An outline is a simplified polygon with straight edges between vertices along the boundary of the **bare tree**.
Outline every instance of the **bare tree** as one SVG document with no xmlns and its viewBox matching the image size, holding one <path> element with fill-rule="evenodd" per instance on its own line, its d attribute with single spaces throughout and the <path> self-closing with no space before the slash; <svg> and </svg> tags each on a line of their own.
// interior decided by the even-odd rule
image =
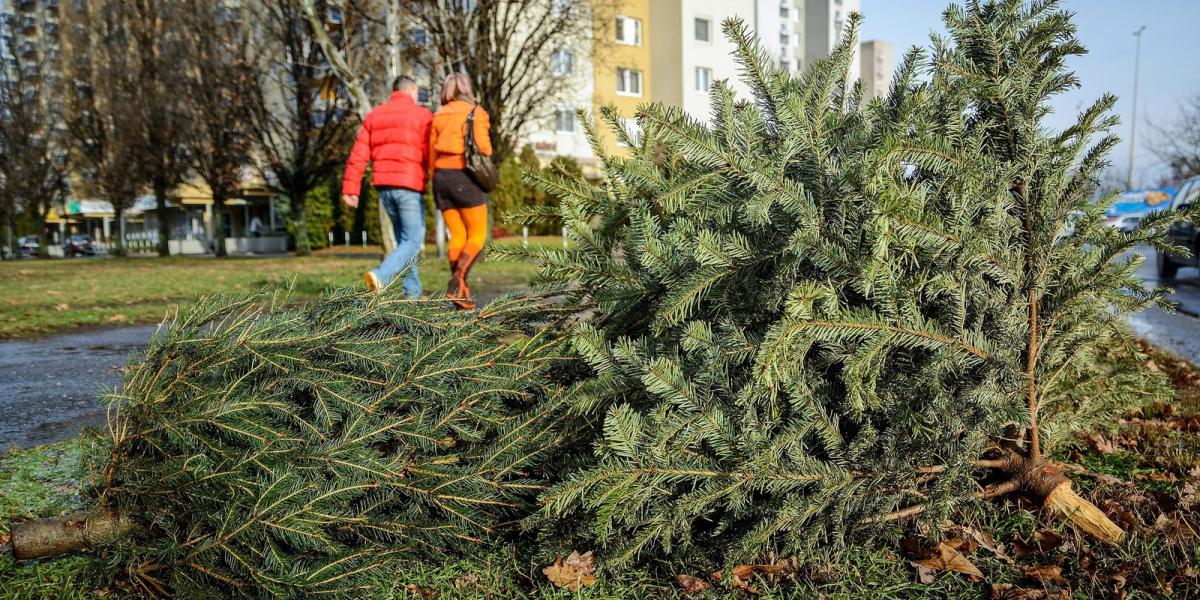
<svg viewBox="0 0 1200 600">
<path fill-rule="evenodd" d="M 402 0 L 298 0 L 299 6 L 309 25 L 309 32 L 322 51 L 327 63 L 345 88 L 354 110 L 362 120 L 382 96 L 383 86 L 372 85 L 386 63 L 389 82 L 401 73 L 404 51 L 401 33 L 406 21 L 401 11 Z M 373 35 L 382 23 L 384 28 L 381 36 Z"/>
<path fill-rule="evenodd" d="M 45 222 L 55 202 L 62 194 L 67 162 L 62 146 L 61 131 L 54 126 L 60 121 L 45 105 L 48 93 L 58 93 L 45 79 L 40 58 L 28 59 L 13 52 L 5 57 L 7 64 L 0 64 L 0 210 L 3 214 L 6 247 L 15 251 L 13 236 L 14 221 L 18 212 L 28 213 L 40 238 L 39 256 L 48 256 L 50 242 L 45 236 Z M 5 31 L 13 25 L 5 19 Z"/>
<path fill-rule="evenodd" d="M 606 31 L 616 0 L 344 0 L 343 15 L 361 15 L 366 25 L 383 26 L 384 60 L 398 73 L 403 63 L 418 67 L 435 77 L 452 72 L 465 72 L 472 78 L 479 100 L 492 114 L 492 140 L 498 162 L 511 154 L 522 130 L 531 123 L 548 117 L 557 101 L 573 91 L 571 80 L 557 74 L 554 53 L 562 49 L 576 49 L 597 30 Z M 329 56 L 331 65 L 351 94 L 356 109 L 362 117 L 370 108 L 372 96 L 367 88 L 366 67 L 374 67 L 381 59 L 377 51 L 352 43 L 338 44 L 332 34 L 346 32 L 347 23 L 333 23 L 322 15 L 317 0 L 300 0 L 318 41 Z"/>
<path fill-rule="evenodd" d="M 405 0 L 404 5 L 412 21 L 426 32 L 430 51 L 421 56 L 431 73 L 464 72 L 471 77 L 479 101 L 491 114 L 491 135 L 496 161 L 502 161 L 514 151 L 521 133 L 528 125 L 546 118 L 565 95 L 574 92 L 569 79 L 556 72 L 554 53 L 561 50 L 570 51 L 592 36 L 594 28 L 605 30 L 613 12 L 612 3 L 600 0 Z"/>
<path fill-rule="evenodd" d="M 136 107 L 141 102 L 136 74 L 133 38 L 128 26 L 131 18 L 131 5 L 121 0 L 82 0 L 74 3 L 64 3 L 73 8 L 66 15 L 78 35 L 68 47 L 68 56 L 65 65 L 73 88 L 68 95 L 67 125 L 72 141 L 72 151 L 86 187 L 111 202 L 118 227 L 115 254 L 125 254 L 124 211 L 134 202 L 146 179 L 141 160 L 143 147 Z"/>
<path fill-rule="evenodd" d="M 223 214 L 225 203 L 240 190 L 244 168 L 249 165 L 254 145 L 252 126 L 261 99 L 261 86 L 256 41 L 252 25 L 238 6 L 209 0 L 182 0 L 178 3 L 186 47 L 185 73 L 187 106 L 192 120 L 192 129 L 188 137 L 192 169 L 210 188 L 213 199 L 212 227 L 218 256 L 226 256 Z"/>
<path fill-rule="evenodd" d="M 1168 179 L 1174 183 L 1178 183 L 1191 176 L 1200 174 L 1200 92 L 1195 92 L 1179 103 L 1178 117 L 1168 123 L 1149 123 L 1151 134 L 1148 145 L 1149 149 L 1164 165 L 1168 171 Z"/>
<path fill-rule="evenodd" d="M 310 253 L 310 243 L 305 216 L 306 200 L 310 191 L 333 174 L 344 159 L 343 153 L 352 133 L 346 112 L 347 101 L 343 89 L 329 74 L 325 57 L 320 45 L 315 42 L 310 23 L 296 0 L 263 0 L 259 22 L 263 28 L 266 51 L 263 57 L 263 92 L 266 99 L 254 113 L 253 130 L 258 139 L 260 162 L 274 188 L 288 199 L 298 255 Z"/>
<path fill-rule="evenodd" d="M 155 196 L 158 221 L 158 252 L 160 256 L 169 256 L 170 214 L 167 204 L 167 192 L 184 181 L 188 170 L 187 137 L 189 130 L 184 71 L 177 66 L 185 63 L 184 32 L 179 29 L 180 21 L 176 16 L 178 2 L 171 0 L 130 0 L 131 8 L 129 28 L 136 46 L 135 66 L 139 93 L 137 108 L 142 145 L 141 163 L 148 178 L 147 183 Z"/>
</svg>

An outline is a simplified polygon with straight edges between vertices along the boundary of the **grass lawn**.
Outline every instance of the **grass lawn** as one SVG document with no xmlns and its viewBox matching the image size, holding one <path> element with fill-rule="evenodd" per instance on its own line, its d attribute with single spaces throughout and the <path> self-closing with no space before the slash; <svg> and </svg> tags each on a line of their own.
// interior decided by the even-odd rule
<svg viewBox="0 0 1200 600">
<path fill-rule="evenodd" d="M 335 247 L 309 257 L 232 258 L 219 260 L 211 257 L 117 258 L 12 261 L 0 263 L 0 339 L 47 333 L 78 327 L 158 322 L 168 310 L 202 295 L 285 285 L 293 277 L 298 297 L 310 297 L 331 286 L 362 285 L 362 273 L 378 264 L 379 247 Z M 471 288 L 476 293 L 500 293 L 522 287 L 534 270 L 533 265 L 510 261 L 486 259 L 471 271 Z M 435 248 L 427 246 L 419 274 L 428 293 L 444 290 L 449 270 L 444 260 L 436 258 Z M 532 238 L 532 244 L 561 244 L 560 238 Z M 504 238 L 496 244 L 520 244 L 520 238 Z"/>
<path fill-rule="evenodd" d="M 1059 520 L 1047 519 L 1037 507 L 1019 498 L 1006 498 L 950 541 L 984 574 L 981 581 L 947 571 L 926 572 L 924 580 L 912 563 L 911 546 L 902 541 L 853 550 L 839 560 L 813 559 L 773 581 L 759 576 L 749 583 L 763 597 L 796 599 L 823 598 L 979 598 L 1010 599 L 1200 597 L 1200 402 L 1200 369 L 1162 354 L 1155 354 L 1148 367 L 1165 370 L 1177 388 L 1175 400 L 1125 417 L 1108 432 L 1098 432 L 1059 456 L 1081 493 L 1097 504 L 1129 534 L 1119 545 L 1106 545 L 1078 534 Z M 617 573 L 601 573 L 598 582 L 575 593 L 552 587 L 540 570 L 547 565 L 520 551 L 519 543 L 482 550 L 474 557 L 445 557 L 427 564 L 399 564 L 376 573 L 391 598 L 515 598 L 660 600 L 666 598 L 749 598 L 753 595 L 712 584 L 700 593 L 685 595 L 675 580 L 676 575 L 708 576 L 698 567 L 672 567 L 664 563 Z M 51 516 L 81 507 L 77 442 L 67 442 L 0 454 L 0 598 L 125 598 L 118 573 L 107 571 L 98 559 L 83 555 L 16 565 L 4 547 L 11 518 Z"/>
</svg>

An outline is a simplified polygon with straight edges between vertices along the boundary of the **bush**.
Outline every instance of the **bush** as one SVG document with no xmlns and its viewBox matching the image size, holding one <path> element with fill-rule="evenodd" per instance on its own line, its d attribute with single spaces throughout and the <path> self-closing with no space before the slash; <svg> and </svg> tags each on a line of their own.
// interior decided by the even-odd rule
<svg viewBox="0 0 1200 600">
<path fill-rule="evenodd" d="M 556 235 L 561 232 L 562 220 L 557 214 L 558 204 L 557 197 L 546 193 L 528 182 L 527 176 L 545 171 L 579 175 L 581 170 L 577 162 L 572 157 L 555 157 L 544 169 L 531 146 L 525 145 L 518 156 L 508 158 L 500 166 L 500 183 L 492 195 L 492 204 L 495 215 L 495 223 L 500 227 L 517 230 L 511 233 L 519 233 L 521 224 L 528 226 L 531 235 Z M 536 211 L 543 217 L 536 220 L 524 221 L 521 216 L 531 211 Z"/>
</svg>

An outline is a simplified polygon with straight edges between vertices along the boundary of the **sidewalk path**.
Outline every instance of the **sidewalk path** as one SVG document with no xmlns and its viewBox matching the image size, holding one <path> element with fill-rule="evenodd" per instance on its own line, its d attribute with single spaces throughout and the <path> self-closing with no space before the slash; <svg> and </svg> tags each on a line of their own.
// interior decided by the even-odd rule
<svg viewBox="0 0 1200 600">
<path fill-rule="evenodd" d="M 105 409 L 99 400 L 102 389 L 119 386 L 123 377 L 122 370 L 133 356 L 144 349 L 154 335 L 157 325 L 139 325 L 114 328 L 90 329 L 71 333 L 11 341 L 0 341 L 0 452 L 9 447 L 29 447 L 58 441 L 76 436 L 84 426 L 104 427 Z M 497 292 L 485 291 L 476 300 L 482 305 L 499 296 Z"/>
<path fill-rule="evenodd" d="M 97 398 L 103 388 L 116 386 L 121 381 L 123 368 L 131 356 L 146 346 L 156 329 L 154 324 L 114 328 L 96 329 L 25 340 L 0 342 L 0 451 L 10 446 L 27 447 L 52 442 L 74 436 L 85 426 L 103 426 L 105 412 Z"/>
</svg>

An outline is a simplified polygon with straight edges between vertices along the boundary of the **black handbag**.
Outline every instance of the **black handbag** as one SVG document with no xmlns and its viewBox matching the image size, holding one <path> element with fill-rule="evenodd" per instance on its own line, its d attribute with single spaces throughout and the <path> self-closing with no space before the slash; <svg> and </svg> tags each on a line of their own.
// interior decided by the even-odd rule
<svg viewBox="0 0 1200 600">
<path fill-rule="evenodd" d="M 471 109 L 466 121 L 465 144 L 465 161 L 466 171 L 479 187 L 486 192 L 490 192 L 496 188 L 499 182 L 499 174 L 496 166 L 489 156 L 483 155 L 479 150 L 475 140 L 474 117 L 476 106 Z"/>
</svg>

